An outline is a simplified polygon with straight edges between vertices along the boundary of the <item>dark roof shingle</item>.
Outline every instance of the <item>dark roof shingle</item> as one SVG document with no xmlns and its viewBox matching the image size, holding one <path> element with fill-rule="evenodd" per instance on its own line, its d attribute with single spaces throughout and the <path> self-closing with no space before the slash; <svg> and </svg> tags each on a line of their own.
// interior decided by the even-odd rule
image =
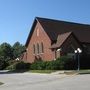
<svg viewBox="0 0 90 90">
<path fill-rule="evenodd" d="M 38 17 L 35 19 L 37 19 L 44 29 L 50 38 L 52 40 L 56 40 L 59 34 L 62 34 L 68 32 L 73 32 L 80 42 L 90 43 L 90 25 L 84 24 L 75 23 L 63 21 L 56 20 L 43 18 Z"/>
<path fill-rule="evenodd" d="M 72 33 L 73 32 L 68 32 L 60 35 L 58 35 L 57 42 L 54 44 L 53 44 L 51 48 L 56 48 L 61 47 L 61 46 L 65 41 Z"/>
</svg>

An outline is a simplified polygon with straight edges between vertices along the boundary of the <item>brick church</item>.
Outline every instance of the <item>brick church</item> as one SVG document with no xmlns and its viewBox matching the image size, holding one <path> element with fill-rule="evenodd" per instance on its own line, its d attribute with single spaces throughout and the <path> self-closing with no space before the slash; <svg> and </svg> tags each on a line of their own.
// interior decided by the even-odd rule
<svg viewBox="0 0 90 90">
<path fill-rule="evenodd" d="M 81 53 L 85 53 L 89 55 L 90 53 L 90 25 L 76 23 L 64 21 L 50 19 L 44 18 L 36 17 L 34 21 L 31 29 L 26 42 L 25 47 L 26 45 L 26 50 L 23 55 L 23 60 L 27 61 L 25 62 L 29 62 L 31 63 L 35 61 L 36 60 L 43 60 L 48 61 L 55 60 L 55 59 L 60 57 L 61 56 L 65 55 L 74 56 L 75 53 L 73 52 L 78 48 L 80 48 L 83 52 Z"/>
</svg>

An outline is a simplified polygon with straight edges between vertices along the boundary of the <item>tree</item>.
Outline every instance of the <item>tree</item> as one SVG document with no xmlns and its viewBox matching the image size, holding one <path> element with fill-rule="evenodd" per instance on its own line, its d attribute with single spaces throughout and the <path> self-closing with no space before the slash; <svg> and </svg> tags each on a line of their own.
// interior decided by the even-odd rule
<svg viewBox="0 0 90 90">
<path fill-rule="evenodd" d="M 11 45 L 7 43 L 4 43 L 0 45 L 0 58 L 1 58 L 7 61 L 8 60 L 14 59 L 13 58 L 13 51 Z"/>
<path fill-rule="evenodd" d="M 6 67 L 7 66 L 7 62 L 12 59 L 13 59 L 13 51 L 11 45 L 7 43 L 4 43 L 0 45 L 0 69 L 2 69 Z"/>
<path fill-rule="evenodd" d="M 24 46 L 18 42 L 17 42 L 13 45 L 12 49 L 13 47 L 13 55 L 14 59 L 15 59 L 21 56 L 21 55 L 25 50 L 25 46 Z"/>
<path fill-rule="evenodd" d="M 5 42 L 6 43 L 2 43 L 0 46 L 0 69 L 2 69 L 6 68 L 6 66 L 12 61 L 10 60 L 14 60 L 19 57 L 20 57 L 25 50 L 25 47 L 21 44 L 18 42 L 17 42 L 12 46 L 9 44 Z M 10 61 L 10 62 L 9 63 L 9 61 Z"/>
</svg>

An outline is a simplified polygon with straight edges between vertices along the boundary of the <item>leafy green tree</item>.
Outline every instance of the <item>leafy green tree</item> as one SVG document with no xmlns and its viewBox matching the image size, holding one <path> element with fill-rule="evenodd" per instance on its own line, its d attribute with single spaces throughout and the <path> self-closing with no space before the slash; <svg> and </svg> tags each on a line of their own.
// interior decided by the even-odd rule
<svg viewBox="0 0 90 90">
<path fill-rule="evenodd" d="M 8 60 L 14 59 L 13 58 L 13 51 L 11 45 L 7 43 L 2 43 L 0 46 L 0 60 L 1 58 L 7 61 Z"/>
<path fill-rule="evenodd" d="M 13 51 L 11 45 L 7 43 L 2 43 L 0 46 L 0 69 L 4 69 L 8 64 L 8 61 L 12 59 L 13 59 Z"/>
<path fill-rule="evenodd" d="M 13 47 L 13 55 L 14 59 L 15 59 L 21 56 L 21 55 L 25 50 L 25 46 L 21 44 L 18 42 L 17 42 L 13 45 L 12 49 Z"/>
<path fill-rule="evenodd" d="M 0 69 L 2 69 L 6 68 L 6 66 L 12 61 L 10 60 L 14 60 L 18 57 L 20 57 L 25 50 L 25 47 L 21 44 L 18 42 L 17 42 L 12 46 L 8 43 L 4 42 L 6 43 L 2 43 L 0 46 Z"/>
</svg>

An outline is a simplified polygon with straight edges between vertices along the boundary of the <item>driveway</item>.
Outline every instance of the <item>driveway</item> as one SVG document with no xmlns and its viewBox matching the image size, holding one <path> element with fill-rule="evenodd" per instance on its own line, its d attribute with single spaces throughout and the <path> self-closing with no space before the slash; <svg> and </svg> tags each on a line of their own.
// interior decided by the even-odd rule
<svg viewBox="0 0 90 90">
<path fill-rule="evenodd" d="M 90 90 L 90 74 L 82 75 L 69 76 L 63 75 L 59 75 L 43 74 L 27 73 L 19 73 L 11 74 L 4 73 L 0 74 L 0 81 L 4 83 L 6 83 L 0 86 L 0 90 Z"/>
</svg>

